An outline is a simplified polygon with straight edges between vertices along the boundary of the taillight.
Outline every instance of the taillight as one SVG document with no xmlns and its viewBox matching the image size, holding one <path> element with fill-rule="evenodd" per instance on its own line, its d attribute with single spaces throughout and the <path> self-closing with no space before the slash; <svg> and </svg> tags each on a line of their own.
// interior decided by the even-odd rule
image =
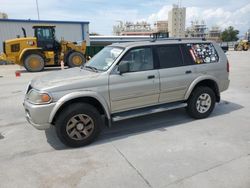
<svg viewBox="0 0 250 188">
<path fill-rule="evenodd" d="M 230 66 L 228 60 L 227 62 L 227 72 L 231 71 L 230 70 Z"/>
<path fill-rule="evenodd" d="M 35 46 L 35 42 L 33 41 L 29 41 L 26 43 L 30 46 Z"/>
</svg>

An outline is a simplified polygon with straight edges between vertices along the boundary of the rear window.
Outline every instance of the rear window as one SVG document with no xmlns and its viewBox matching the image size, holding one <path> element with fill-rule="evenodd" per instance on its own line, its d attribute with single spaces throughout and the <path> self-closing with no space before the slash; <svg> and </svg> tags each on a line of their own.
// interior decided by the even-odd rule
<svg viewBox="0 0 250 188">
<path fill-rule="evenodd" d="M 187 47 L 190 54 L 192 58 L 196 65 L 197 64 L 214 63 L 219 61 L 219 57 L 214 47 L 211 43 L 195 43 L 197 44 L 191 43 L 193 44 L 189 43 L 191 44 L 187 44 Z"/>
</svg>

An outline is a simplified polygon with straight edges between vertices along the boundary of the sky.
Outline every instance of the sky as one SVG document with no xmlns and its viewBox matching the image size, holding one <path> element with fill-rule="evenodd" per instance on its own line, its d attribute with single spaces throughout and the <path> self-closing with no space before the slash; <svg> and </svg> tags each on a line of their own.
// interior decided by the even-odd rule
<svg viewBox="0 0 250 188">
<path fill-rule="evenodd" d="M 116 21 L 130 21 L 134 22 L 139 21 L 146 21 L 152 24 L 158 20 L 167 20 L 168 16 L 168 11 L 171 10 L 173 4 L 178 4 L 178 0 L 117 0 L 113 1 L 103 0 L 37 0 L 39 6 L 40 18 L 41 20 L 86 21 L 90 21 L 90 32 L 95 32 L 104 35 L 111 35 L 112 31 L 113 25 L 119 23 Z M 229 26 L 233 26 L 240 31 L 241 36 L 250 28 L 250 0 L 212 0 L 208 1 L 196 0 L 181 0 L 181 6 L 187 8 L 186 19 L 186 27 L 190 26 L 192 20 L 197 20 L 199 21 L 204 20 L 208 27 L 215 26 L 219 26 L 222 30 Z M 4 12 L 7 13 L 10 19 L 37 19 L 36 0 L 0 0 L 0 12 Z"/>
</svg>

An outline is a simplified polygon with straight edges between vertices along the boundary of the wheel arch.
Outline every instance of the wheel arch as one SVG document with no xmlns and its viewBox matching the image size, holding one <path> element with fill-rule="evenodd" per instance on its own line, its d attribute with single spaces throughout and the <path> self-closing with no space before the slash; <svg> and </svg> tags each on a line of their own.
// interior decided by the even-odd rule
<svg viewBox="0 0 250 188">
<path fill-rule="evenodd" d="M 41 48 L 29 48 L 22 50 L 22 51 L 19 56 L 19 62 L 22 62 L 23 65 L 24 58 L 28 56 L 26 55 L 33 54 L 38 54 L 42 56 L 44 58 L 43 52 Z"/>
<path fill-rule="evenodd" d="M 185 95 L 185 100 L 187 100 L 190 96 L 193 91 L 198 87 L 203 86 L 209 87 L 214 91 L 216 98 L 216 102 L 220 102 L 220 93 L 218 85 L 218 83 L 215 78 L 209 77 L 205 77 L 207 78 L 201 78 L 197 79 L 190 85 L 188 90 L 187 91 Z"/>
<path fill-rule="evenodd" d="M 108 106 L 104 99 L 97 95 L 83 94 L 77 93 L 71 94 L 73 93 L 70 94 L 63 97 L 58 101 L 56 105 L 53 109 L 50 115 L 49 121 L 51 124 L 55 124 L 55 122 L 58 116 L 62 111 L 64 109 L 68 106 L 74 103 L 87 103 L 94 106 L 98 110 L 100 114 L 105 116 L 106 122 L 105 122 L 109 127 L 111 124 L 111 120 Z"/>
</svg>

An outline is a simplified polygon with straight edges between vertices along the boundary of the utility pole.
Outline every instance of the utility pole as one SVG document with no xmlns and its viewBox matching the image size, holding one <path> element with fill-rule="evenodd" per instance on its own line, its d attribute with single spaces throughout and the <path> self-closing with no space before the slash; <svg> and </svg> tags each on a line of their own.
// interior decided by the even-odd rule
<svg viewBox="0 0 250 188">
<path fill-rule="evenodd" d="M 38 1 L 39 0 L 36 0 L 36 4 L 37 10 L 38 20 L 40 20 L 39 10 Z"/>
</svg>

